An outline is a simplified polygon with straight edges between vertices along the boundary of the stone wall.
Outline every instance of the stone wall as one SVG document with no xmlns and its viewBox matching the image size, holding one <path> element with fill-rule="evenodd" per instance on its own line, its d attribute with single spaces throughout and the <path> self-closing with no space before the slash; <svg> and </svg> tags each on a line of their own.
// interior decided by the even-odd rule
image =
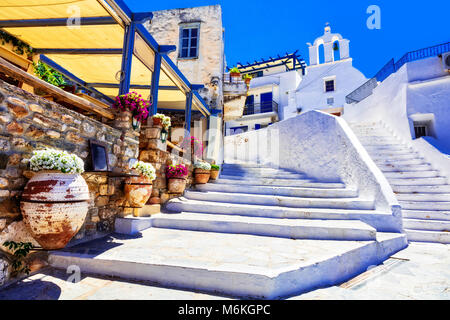
<svg viewBox="0 0 450 320">
<path fill-rule="evenodd" d="M 107 147 L 110 169 L 127 173 L 129 161 L 138 157 L 139 151 L 139 134 L 131 129 L 131 119 L 129 114 L 122 113 L 109 125 L 97 121 L 61 106 L 55 103 L 4 82 L 0 80 L 0 246 L 7 240 L 15 240 L 14 236 L 24 227 L 19 206 L 22 191 L 27 182 L 34 174 L 29 168 L 27 160 L 31 157 L 33 150 L 49 147 L 68 151 L 77 155 L 85 161 L 86 171 L 83 175 L 89 186 L 90 194 L 90 208 L 84 226 L 72 241 L 79 241 L 112 231 L 114 227 L 114 218 L 118 215 L 122 215 L 127 204 L 122 193 L 124 177 L 111 177 L 104 173 L 89 172 L 90 162 L 89 139 L 104 143 Z"/>
<path fill-rule="evenodd" d="M 222 11 L 220 5 L 213 5 L 193 8 L 175 9 L 159 11 L 153 11 L 153 19 L 149 25 L 148 21 L 145 25 L 154 38 L 160 43 L 166 45 L 177 45 L 177 50 L 169 54 L 169 57 L 176 63 L 178 67 L 191 83 L 198 84 L 204 84 L 205 88 L 199 91 L 200 94 L 212 109 L 223 109 L 223 91 L 222 87 L 223 79 L 223 73 L 225 65 L 224 58 L 224 32 L 222 22 Z M 180 26 L 185 23 L 200 23 L 199 51 L 198 58 L 179 58 L 179 41 Z"/>
</svg>

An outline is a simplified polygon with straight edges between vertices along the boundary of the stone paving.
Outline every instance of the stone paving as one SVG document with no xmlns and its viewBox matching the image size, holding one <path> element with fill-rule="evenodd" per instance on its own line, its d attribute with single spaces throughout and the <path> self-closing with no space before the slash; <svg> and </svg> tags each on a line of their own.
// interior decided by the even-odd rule
<svg viewBox="0 0 450 320">
<path fill-rule="evenodd" d="M 384 263 L 353 279 L 339 286 L 316 290 L 290 299 L 294 300 L 363 299 L 381 299 L 396 300 L 433 299 L 450 300 L 450 245 L 423 243 L 412 243 L 408 248 L 396 254 Z M 67 281 L 70 275 L 61 270 L 57 270 L 49 268 L 39 273 L 0 291 L 0 299 L 41 300 L 109 300 L 117 299 L 126 300 L 138 300 L 142 299 L 157 300 L 205 300 L 228 299 L 223 297 L 181 290 L 157 287 L 144 282 L 126 281 L 89 275 L 82 275 L 81 281 L 77 283 L 71 283 Z"/>
</svg>

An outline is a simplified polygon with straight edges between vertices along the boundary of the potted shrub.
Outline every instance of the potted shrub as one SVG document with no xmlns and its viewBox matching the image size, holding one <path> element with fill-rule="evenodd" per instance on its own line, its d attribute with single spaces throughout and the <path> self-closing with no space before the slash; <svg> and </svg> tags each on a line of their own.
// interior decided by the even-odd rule
<svg viewBox="0 0 450 320">
<path fill-rule="evenodd" d="M 131 115 L 133 123 L 133 128 L 137 130 L 140 126 L 140 123 L 147 119 L 149 115 L 149 111 L 148 110 L 150 106 L 150 102 L 142 99 L 142 95 L 135 92 L 131 92 L 123 95 L 117 96 L 113 104 L 113 108 L 121 110 L 123 112 L 127 112 Z"/>
<path fill-rule="evenodd" d="M 232 67 L 234 68 L 230 69 L 230 73 L 231 81 L 237 81 L 235 82 L 239 81 L 240 77 L 240 70 L 236 67 Z"/>
<path fill-rule="evenodd" d="M 77 156 L 64 151 L 52 149 L 34 151 L 29 161 L 31 170 L 37 172 L 28 182 L 23 192 L 20 206 L 25 224 L 34 238 L 44 249 L 51 250 L 64 248 L 82 226 L 88 212 L 89 190 L 87 183 L 81 175 L 84 171 L 84 162 Z"/>
<path fill-rule="evenodd" d="M 154 128 L 155 127 L 162 128 L 160 134 L 160 138 L 164 144 L 167 140 L 168 134 L 169 133 L 169 129 L 171 125 L 171 118 L 162 114 L 156 113 L 152 118 Z"/>
<path fill-rule="evenodd" d="M 195 183 L 198 184 L 205 184 L 209 181 L 211 169 L 211 165 L 209 163 L 205 162 L 196 162 L 194 165 Z"/>
<path fill-rule="evenodd" d="M 129 177 L 125 182 L 125 186 L 124 191 L 126 199 L 132 208 L 143 208 L 150 198 L 152 193 L 152 183 L 156 178 L 156 171 L 152 164 L 143 162 L 138 160 L 131 168 L 139 174 L 139 176 L 133 177 Z"/>
<path fill-rule="evenodd" d="M 253 77 L 248 74 L 244 74 L 242 77 L 242 78 L 245 82 L 248 86 L 249 85 L 251 81 L 252 78 Z"/>
<path fill-rule="evenodd" d="M 214 165 L 211 165 L 211 170 L 210 177 L 212 180 L 216 180 L 218 178 L 220 171 L 220 166 L 216 165 L 212 164 Z"/>
<path fill-rule="evenodd" d="M 169 165 L 166 170 L 166 175 L 168 179 L 168 187 L 169 193 L 176 193 L 181 194 L 184 192 L 186 185 L 186 178 L 188 174 L 188 170 L 186 166 L 180 164 L 178 165 Z"/>
</svg>

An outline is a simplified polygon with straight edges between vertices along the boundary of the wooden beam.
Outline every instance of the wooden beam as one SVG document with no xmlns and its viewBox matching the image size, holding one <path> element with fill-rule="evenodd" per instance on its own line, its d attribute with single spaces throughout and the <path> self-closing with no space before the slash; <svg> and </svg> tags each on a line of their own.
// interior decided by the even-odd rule
<svg viewBox="0 0 450 320">
<path fill-rule="evenodd" d="M 42 80 L 26 72 L 0 57 L 0 71 L 20 81 L 30 85 L 35 88 L 40 89 L 53 96 L 59 101 L 68 103 L 81 109 L 95 113 L 109 119 L 115 119 L 115 114 L 111 111 L 96 105 L 91 102 L 65 91 Z"/>
</svg>

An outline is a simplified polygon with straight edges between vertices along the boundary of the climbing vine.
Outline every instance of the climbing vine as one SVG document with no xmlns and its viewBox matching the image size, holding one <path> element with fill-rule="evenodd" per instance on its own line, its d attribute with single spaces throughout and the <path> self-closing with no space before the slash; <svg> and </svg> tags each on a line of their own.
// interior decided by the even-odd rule
<svg viewBox="0 0 450 320">
<path fill-rule="evenodd" d="M 67 83 L 64 78 L 63 75 L 58 72 L 40 61 L 37 63 L 33 63 L 35 74 L 42 80 L 55 86 L 60 87 L 66 85 Z"/>
<path fill-rule="evenodd" d="M 12 43 L 14 47 L 13 51 L 18 54 L 22 55 L 27 52 L 27 55 L 32 55 L 33 51 L 32 47 L 20 40 L 6 32 L 2 30 L 0 30 L 0 38 L 3 46 L 7 43 Z"/>
<path fill-rule="evenodd" d="M 13 241 L 8 241 L 2 244 L 10 250 L 14 252 L 13 256 L 11 260 L 12 266 L 13 271 L 12 271 L 10 276 L 15 277 L 22 273 L 29 275 L 30 271 L 31 271 L 28 265 L 24 261 L 26 257 L 33 248 L 32 243 L 22 243 L 24 242 L 17 243 Z"/>
</svg>

